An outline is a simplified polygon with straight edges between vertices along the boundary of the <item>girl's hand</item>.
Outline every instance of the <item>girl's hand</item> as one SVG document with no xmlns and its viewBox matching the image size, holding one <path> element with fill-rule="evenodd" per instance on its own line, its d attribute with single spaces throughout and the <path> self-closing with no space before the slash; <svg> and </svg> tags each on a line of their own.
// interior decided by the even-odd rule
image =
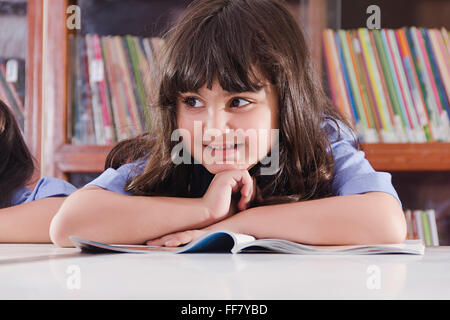
<svg viewBox="0 0 450 320">
<path fill-rule="evenodd" d="M 150 240 L 146 242 L 147 245 L 158 246 L 174 247 L 186 244 L 196 239 L 208 231 L 206 230 L 186 230 L 188 231 L 183 231 L 170 234 L 164 236 L 156 239 Z"/>
<path fill-rule="evenodd" d="M 217 222 L 230 216 L 239 211 L 245 210 L 249 205 L 253 199 L 255 193 L 254 190 L 255 185 L 253 180 L 247 170 L 228 170 L 216 174 L 206 192 L 202 200 L 211 213 L 214 222 Z M 242 194 L 240 200 L 236 203 L 232 196 L 234 195 L 238 195 L 238 193 Z"/>
</svg>

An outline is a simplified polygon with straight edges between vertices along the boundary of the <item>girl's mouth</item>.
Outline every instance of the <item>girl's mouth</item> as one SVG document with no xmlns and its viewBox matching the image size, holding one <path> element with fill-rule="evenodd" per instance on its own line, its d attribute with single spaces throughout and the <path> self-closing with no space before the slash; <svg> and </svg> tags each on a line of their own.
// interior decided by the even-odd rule
<svg viewBox="0 0 450 320">
<path fill-rule="evenodd" d="M 226 156 L 233 155 L 238 149 L 244 145 L 244 143 L 239 143 L 241 144 L 230 144 L 224 145 L 226 144 L 218 145 L 214 145 L 208 144 L 210 145 L 205 145 L 203 146 L 211 152 L 211 156 Z"/>
</svg>

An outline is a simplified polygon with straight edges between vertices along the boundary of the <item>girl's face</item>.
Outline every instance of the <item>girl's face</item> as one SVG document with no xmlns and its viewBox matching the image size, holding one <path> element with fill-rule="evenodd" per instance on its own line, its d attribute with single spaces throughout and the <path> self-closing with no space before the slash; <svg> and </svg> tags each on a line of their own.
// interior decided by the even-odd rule
<svg viewBox="0 0 450 320">
<path fill-rule="evenodd" d="M 234 94 L 224 90 L 216 78 L 210 91 L 205 84 L 197 93 L 191 92 L 182 93 L 177 101 L 177 123 L 180 134 L 183 138 L 183 143 L 188 152 L 212 174 L 216 174 L 222 171 L 233 169 L 249 169 L 266 156 L 275 142 L 274 133 L 279 128 L 278 115 L 278 98 L 274 86 L 267 83 L 259 92 L 246 92 Z"/>
</svg>

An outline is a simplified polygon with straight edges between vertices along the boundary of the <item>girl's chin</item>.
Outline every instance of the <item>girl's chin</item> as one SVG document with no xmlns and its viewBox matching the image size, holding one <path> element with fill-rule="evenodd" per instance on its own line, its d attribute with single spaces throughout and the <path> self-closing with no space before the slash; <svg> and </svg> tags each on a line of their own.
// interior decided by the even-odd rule
<svg viewBox="0 0 450 320">
<path fill-rule="evenodd" d="M 237 163 L 229 164 L 225 164 L 227 163 L 222 164 L 218 164 L 214 163 L 216 164 L 203 164 L 204 167 L 212 174 L 217 174 L 224 171 L 233 170 L 241 170 L 248 169 L 252 166 L 251 165 L 245 164 L 235 164 Z"/>
</svg>

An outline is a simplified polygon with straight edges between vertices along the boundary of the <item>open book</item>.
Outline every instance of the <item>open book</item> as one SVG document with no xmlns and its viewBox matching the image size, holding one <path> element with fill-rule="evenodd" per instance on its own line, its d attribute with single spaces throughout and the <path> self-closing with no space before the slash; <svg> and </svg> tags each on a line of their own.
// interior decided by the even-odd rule
<svg viewBox="0 0 450 320">
<path fill-rule="evenodd" d="M 142 245 L 117 245 L 101 243 L 80 238 L 72 235 L 70 238 L 74 245 L 83 251 L 93 253 L 109 253 L 113 252 L 130 253 L 150 253 L 161 252 L 184 253 L 275 253 L 302 254 L 397 254 L 410 254 L 423 255 L 425 248 L 422 240 L 407 240 L 403 243 L 399 244 L 350 245 L 344 246 L 323 246 L 307 245 L 279 239 L 256 239 L 251 235 L 238 234 L 223 230 L 224 231 L 214 231 L 206 233 L 193 241 L 185 245 L 177 247 L 150 246 Z"/>
</svg>

